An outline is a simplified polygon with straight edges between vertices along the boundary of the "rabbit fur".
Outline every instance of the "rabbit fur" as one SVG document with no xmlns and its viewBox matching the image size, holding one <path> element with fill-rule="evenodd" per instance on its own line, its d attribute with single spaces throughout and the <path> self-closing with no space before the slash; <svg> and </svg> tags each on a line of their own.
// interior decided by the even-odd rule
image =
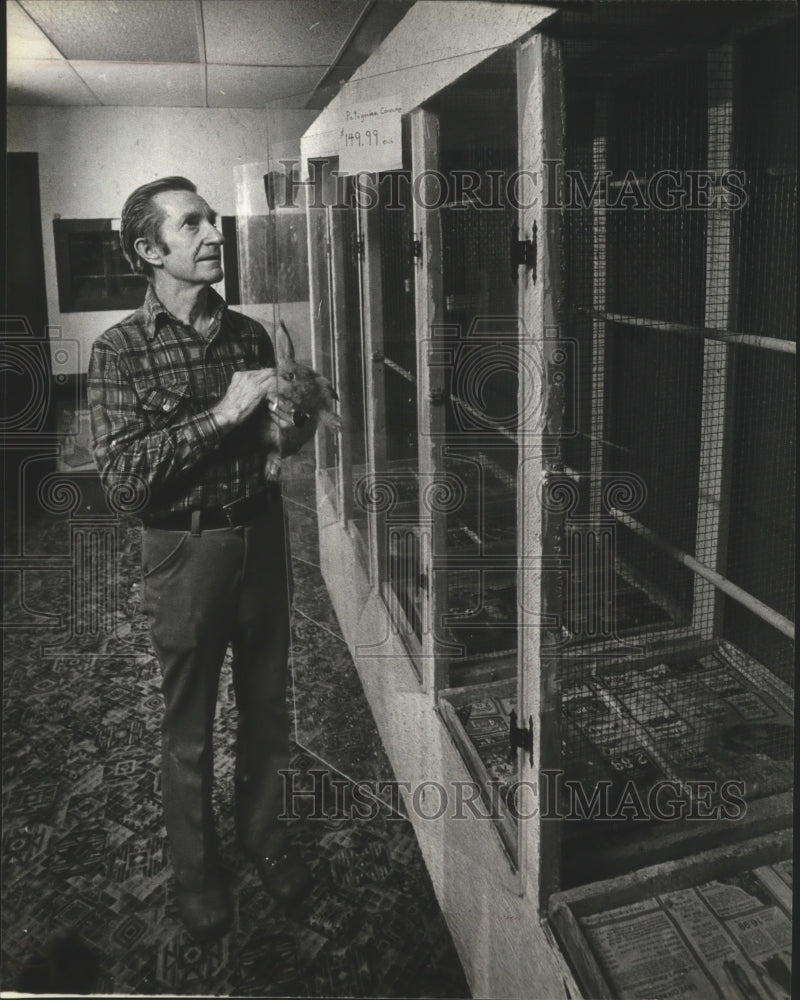
<svg viewBox="0 0 800 1000">
<path fill-rule="evenodd" d="M 334 402 L 339 399 L 329 379 L 315 371 L 309 366 L 296 361 L 293 341 L 282 319 L 276 334 L 276 372 L 278 379 L 277 393 L 282 410 L 299 410 L 310 418 L 299 427 L 280 428 L 266 405 L 261 408 L 261 435 L 267 454 L 265 468 L 267 480 L 274 481 L 280 478 L 282 457 L 294 454 L 315 435 L 320 423 L 338 433 L 342 428 L 342 421 L 334 409 Z"/>
</svg>

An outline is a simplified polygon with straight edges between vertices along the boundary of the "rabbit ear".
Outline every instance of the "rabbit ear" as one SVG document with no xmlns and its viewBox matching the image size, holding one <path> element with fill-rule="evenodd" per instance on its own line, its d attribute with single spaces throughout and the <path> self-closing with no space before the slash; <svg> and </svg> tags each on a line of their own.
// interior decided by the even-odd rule
<svg viewBox="0 0 800 1000">
<path fill-rule="evenodd" d="M 276 341 L 276 351 L 278 361 L 282 363 L 290 362 L 294 362 L 295 358 L 295 353 L 293 344 L 291 338 L 283 320 L 280 320 L 280 328 L 277 332 Z"/>
</svg>

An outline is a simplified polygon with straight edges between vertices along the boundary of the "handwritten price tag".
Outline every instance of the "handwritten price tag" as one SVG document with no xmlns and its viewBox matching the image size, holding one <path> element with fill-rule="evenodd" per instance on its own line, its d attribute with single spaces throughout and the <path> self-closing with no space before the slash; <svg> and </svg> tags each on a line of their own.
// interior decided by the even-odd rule
<svg viewBox="0 0 800 1000">
<path fill-rule="evenodd" d="M 340 141 L 343 140 L 345 148 L 363 148 L 376 147 L 382 144 L 379 130 L 377 128 L 367 129 L 363 131 L 359 129 L 354 131 L 350 130 L 346 131 L 343 127 L 340 134 Z"/>
<path fill-rule="evenodd" d="M 402 168 L 401 113 L 401 103 L 399 97 L 391 97 L 372 102 L 367 102 L 351 105 L 345 109 L 339 135 L 339 171 L 348 175 L 362 172 L 377 172 Z"/>
</svg>

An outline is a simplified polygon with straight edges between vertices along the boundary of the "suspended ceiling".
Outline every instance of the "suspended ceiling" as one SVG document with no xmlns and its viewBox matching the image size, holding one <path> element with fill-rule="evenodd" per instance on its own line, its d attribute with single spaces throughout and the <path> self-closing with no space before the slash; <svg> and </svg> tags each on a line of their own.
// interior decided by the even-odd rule
<svg viewBox="0 0 800 1000">
<path fill-rule="evenodd" d="M 322 108 L 406 13 L 414 0 L 7 0 L 7 102 L 11 105 L 49 105 L 262 108 Z"/>
</svg>

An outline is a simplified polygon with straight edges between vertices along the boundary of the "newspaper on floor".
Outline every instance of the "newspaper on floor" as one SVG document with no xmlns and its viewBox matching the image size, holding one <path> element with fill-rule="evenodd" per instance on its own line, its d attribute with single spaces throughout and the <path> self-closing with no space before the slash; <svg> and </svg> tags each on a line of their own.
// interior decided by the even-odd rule
<svg viewBox="0 0 800 1000">
<path fill-rule="evenodd" d="M 616 997 L 625 998 L 658 998 L 665 1000 L 720 998 L 724 1000 L 791 1000 L 791 945 L 792 861 L 785 861 L 701 885 L 658 895 L 646 900 L 579 919 L 582 929 Z"/>
</svg>

